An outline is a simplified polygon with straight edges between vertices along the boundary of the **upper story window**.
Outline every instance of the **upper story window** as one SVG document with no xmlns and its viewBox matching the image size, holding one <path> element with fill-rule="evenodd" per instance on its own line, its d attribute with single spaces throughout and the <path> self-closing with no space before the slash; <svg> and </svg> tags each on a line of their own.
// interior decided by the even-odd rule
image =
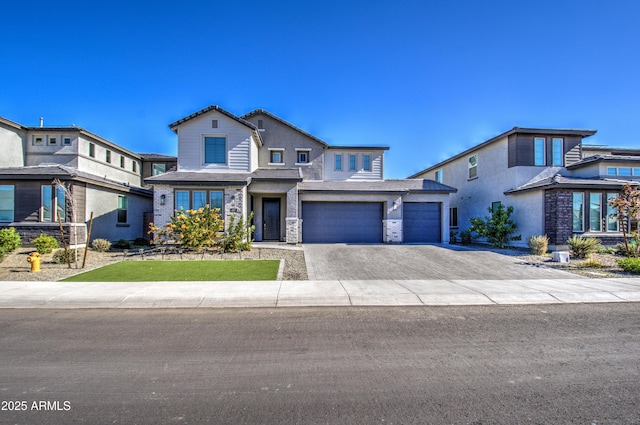
<svg viewBox="0 0 640 425">
<path fill-rule="evenodd" d="M 270 149 L 270 156 L 269 163 L 272 164 L 283 164 L 284 162 L 284 150 L 282 149 Z"/>
<path fill-rule="evenodd" d="M 264 127 L 263 120 L 258 120 L 258 129 L 260 130 L 264 130 Z"/>
<path fill-rule="evenodd" d="M 155 164 L 152 164 L 152 172 L 153 176 L 159 175 L 165 173 L 166 171 L 166 164 L 162 163 L 158 164 L 153 163 Z"/>
<path fill-rule="evenodd" d="M 63 137 L 63 145 L 68 146 L 72 144 L 71 141 L 71 137 Z"/>
<path fill-rule="evenodd" d="M 218 128 L 218 121 L 219 120 L 216 119 L 212 120 L 212 128 Z"/>
<path fill-rule="evenodd" d="M 477 168 L 478 162 L 477 155 L 474 155 L 468 158 L 468 178 L 470 179 L 477 178 L 478 174 L 477 172 Z"/>
<path fill-rule="evenodd" d="M 357 161 L 357 156 L 354 154 L 350 154 L 349 157 L 349 171 L 356 171 Z"/>
<path fill-rule="evenodd" d="M 95 158 L 95 144 L 93 143 L 89 143 L 89 155 L 90 157 Z"/>
<path fill-rule="evenodd" d="M 55 137 L 49 137 L 48 142 L 49 145 L 55 145 L 53 146 L 57 145 L 57 138 Z"/>
<path fill-rule="evenodd" d="M 335 170 L 338 171 L 342 171 L 342 154 L 335 154 Z"/>
<path fill-rule="evenodd" d="M 33 143 L 36 146 L 41 146 L 44 144 L 44 140 L 43 137 L 39 136 L 34 136 Z"/>
<path fill-rule="evenodd" d="M 14 192 L 15 190 L 13 185 L 0 185 L 0 222 L 10 222 L 14 221 Z"/>
<path fill-rule="evenodd" d="M 443 183 L 443 173 L 442 169 L 439 169 L 435 171 L 435 181 L 439 183 Z"/>
<path fill-rule="evenodd" d="M 538 166 L 542 166 L 546 165 L 546 148 L 545 150 L 546 141 L 544 137 L 534 137 L 534 165 Z"/>
<path fill-rule="evenodd" d="M 363 167 L 364 171 L 370 171 L 372 170 L 371 161 L 371 155 L 364 155 L 363 158 Z"/>
<path fill-rule="evenodd" d="M 311 153 L 307 150 L 298 150 L 297 153 L 297 164 L 308 164 L 310 160 L 309 158 Z"/>
<path fill-rule="evenodd" d="M 552 166 L 564 166 L 564 155 L 563 138 L 552 138 Z"/>
<path fill-rule="evenodd" d="M 204 164 L 219 164 L 223 165 L 226 164 L 226 137 L 204 137 Z"/>
<path fill-rule="evenodd" d="M 632 167 L 634 168 L 628 167 L 607 167 L 607 175 L 616 176 L 640 176 L 640 168 Z"/>
<path fill-rule="evenodd" d="M 121 168 L 125 168 L 125 158 L 124 156 L 120 156 L 120 166 Z"/>
<path fill-rule="evenodd" d="M 107 163 L 111 163 L 111 152 L 110 150 L 106 150 L 106 155 L 105 159 Z"/>
<path fill-rule="evenodd" d="M 136 161 L 132 161 L 132 171 L 135 173 L 137 173 L 137 163 Z"/>
</svg>

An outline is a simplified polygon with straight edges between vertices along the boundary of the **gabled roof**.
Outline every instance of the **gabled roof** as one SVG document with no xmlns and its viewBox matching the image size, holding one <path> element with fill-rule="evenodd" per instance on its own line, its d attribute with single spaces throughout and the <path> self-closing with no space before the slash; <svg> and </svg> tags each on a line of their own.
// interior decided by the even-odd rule
<svg viewBox="0 0 640 425">
<path fill-rule="evenodd" d="M 517 126 L 488 140 L 472 147 L 456 155 L 429 167 L 410 176 L 410 179 L 415 178 L 424 173 L 438 168 L 446 164 L 454 161 L 460 158 L 464 157 L 473 152 L 500 140 L 513 134 L 555 135 L 559 135 L 588 137 L 594 135 L 598 130 L 559 129 L 526 128 Z"/>
<path fill-rule="evenodd" d="M 633 162 L 640 163 L 640 156 L 634 156 L 612 155 L 592 155 L 565 167 L 569 170 L 579 168 L 588 165 L 601 162 Z"/>
<path fill-rule="evenodd" d="M 503 192 L 507 195 L 523 192 L 558 188 L 577 189 L 602 189 L 606 190 L 619 189 L 625 184 L 629 183 L 636 186 L 639 183 L 630 180 L 603 178 L 588 178 L 568 177 L 557 174 L 554 176 L 538 180 L 528 182 L 516 188 Z"/>
<path fill-rule="evenodd" d="M 315 136 L 286 121 L 283 119 L 263 109 L 258 108 L 242 116 L 243 119 L 247 119 L 259 115 L 265 115 L 281 123 L 311 139 L 321 144 L 326 147 L 330 147 L 327 143 Z"/>
<path fill-rule="evenodd" d="M 75 180 L 89 183 L 122 191 L 130 192 L 134 192 L 148 196 L 152 196 L 152 191 L 138 187 L 97 176 L 93 174 L 82 171 L 75 168 L 61 165 L 41 165 L 37 166 L 14 167 L 0 168 L 0 180 L 51 180 L 55 178 L 62 180 Z"/>
<path fill-rule="evenodd" d="M 345 193 L 416 193 L 420 192 L 425 193 L 453 193 L 458 191 L 454 188 L 431 180 L 423 179 L 396 179 L 392 180 L 368 181 L 306 181 L 299 184 L 299 191 L 302 193 L 306 192 Z"/>
<path fill-rule="evenodd" d="M 262 139 L 258 130 L 257 126 L 242 118 L 237 116 L 226 110 L 222 108 L 217 105 L 211 105 L 192 114 L 174 122 L 169 125 L 169 127 L 172 131 L 176 132 L 177 128 L 184 123 L 207 113 L 211 111 L 216 111 L 249 128 L 254 134 L 259 145 L 262 146 Z"/>
<path fill-rule="evenodd" d="M 257 130 L 256 126 L 242 118 L 237 116 L 226 110 L 222 108 L 217 105 L 211 105 L 190 115 L 169 124 L 169 128 L 174 131 L 176 127 L 180 126 L 186 122 L 205 114 L 211 111 L 216 111 L 246 126 L 252 130 Z"/>
<path fill-rule="evenodd" d="M 14 128 L 20 130 L 26 130 L 26 127 L 13 121 L 12 121 L 1 116 L 0 117 L 0 123 L 2 123 L 6 125 Z"/>
</svg>

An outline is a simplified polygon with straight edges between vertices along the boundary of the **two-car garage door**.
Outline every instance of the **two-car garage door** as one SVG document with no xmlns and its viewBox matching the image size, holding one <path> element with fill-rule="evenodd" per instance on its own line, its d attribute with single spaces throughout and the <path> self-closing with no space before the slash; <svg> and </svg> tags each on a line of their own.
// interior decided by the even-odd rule
<svg viewBox="0 0 640 425">
<path fill-rule="evenodd" d="M 375 202 L 302 202 L 302 214 L 303 224 L 302 231 L 304 243 L 383 243 L 383 203 Z M 436 243 L 441 242 L 441 203 L 412 203 L 404 202 L 403 207 L 403 242 L 408 243 Z"/>
<path fill-rule="evenodd" d="M 383 204 L 376 202 L 302 202 L 302 216 L 303 222 L 302 227 L 303 243 L 381 243 L 383 239 Z"/>
</svg>

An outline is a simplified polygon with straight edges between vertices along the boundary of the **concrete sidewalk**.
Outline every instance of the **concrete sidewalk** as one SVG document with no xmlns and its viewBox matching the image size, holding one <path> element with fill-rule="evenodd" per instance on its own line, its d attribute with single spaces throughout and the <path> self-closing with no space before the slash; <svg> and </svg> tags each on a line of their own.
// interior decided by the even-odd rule
<svg viewBox="0 0 640 425">
<path fill-rule="evenodd" d="M 214 282 L 7 282 L 0 282 L 0 308 L 205 308 L 260 307 L 349 306 L 405 306 L 492 305 L 570 303 L 640 302 L 640 278 L 586 279 L 570 279 L 461 280 L 365 280 Z"/>
</svg>

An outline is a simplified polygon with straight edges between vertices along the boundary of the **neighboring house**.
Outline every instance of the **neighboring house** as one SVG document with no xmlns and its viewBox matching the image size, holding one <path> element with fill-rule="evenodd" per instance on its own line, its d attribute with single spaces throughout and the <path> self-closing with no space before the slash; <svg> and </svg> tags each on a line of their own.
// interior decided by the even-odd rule
<svg viewBox="0 0 640 425">
<path fill-rule="evenodd" d="M 144 212 L 152 211 L 152 192 L 142 188 L 142 157 L 79 127 L 27 127 L 0 117 L 0 144 L 4 153 L 0 158 L 0 227 L 15 227 L 27 244 L 42 232 L 60 238 L 59 217 L 66 233 L 75 228 L 79 244 L 85 243 L 91 213 L 94 217 L 91 238 L 105 238 L 110 240 L 133 239 L 145 235 Z M 59 179 L 70 189 L 71 199 L 64 192 L 52 184 L 53 179 Z M 75 220 L 72 219 L 72 206 L 75 211 Z"/>
<path fill-rule="evenodd" d="M 516 234 L 522 236 L 522 240 L 512 242 L 516 246 L 526 246 L 528 237 L 547 234 L 552 250 L 566 245 L 567 239 L 574 235 L 595 236 L 607 244 L 617 243 L 622 235 L 616 219 L 611 217 L 613 211 L 606 202 L 617 195 L 626 181 L 640 180 L 640 150 L 620 149 L 582 144 L 584 139 L 596 133 L 592 130 L 574 130 L 540 129 L 514 127 L 510 130 L 411 176 L 410 178 L 431 178 L 459 189 L 451 198 L 450 214 L 452 230 L 464 230 L 470 227 L 470 218 L 490 215 L 487 209 L 501 203 L 515 208 L 513 217 L 518 226 Z"/>
<path fill-rule="evenodd" d="M 176 171 L 177 167 L 177 157 L 162 154 L 152 153 L 141 153 L 140 155 L 142 162 L 142 178 L 143 180 L 149 177 L 158 175 L 170 171 Z"/>
<path fill-rule="evenodd" d="M 449 238 L 448 220 L 449 196 L 456 189 L 430 180 L 385 180 L 383 175 L 385 146 L 332 146 L 261 108 L 239 117 L 217 106 L 210 106 L 169 125 L 178 136 L 178 153 L 177 170 L 144 179 L 154 187 L 154 223 L 160 227 L 168 223 L 175 210 L 197 208 L 207 205 L 219 208 L 227 221 L 231 215 L 247 218 L 252 211 L 256 230 L 254 236 L 257 241 L 348 243 L 411 242 L 447 242 Z"/>
</svg>

